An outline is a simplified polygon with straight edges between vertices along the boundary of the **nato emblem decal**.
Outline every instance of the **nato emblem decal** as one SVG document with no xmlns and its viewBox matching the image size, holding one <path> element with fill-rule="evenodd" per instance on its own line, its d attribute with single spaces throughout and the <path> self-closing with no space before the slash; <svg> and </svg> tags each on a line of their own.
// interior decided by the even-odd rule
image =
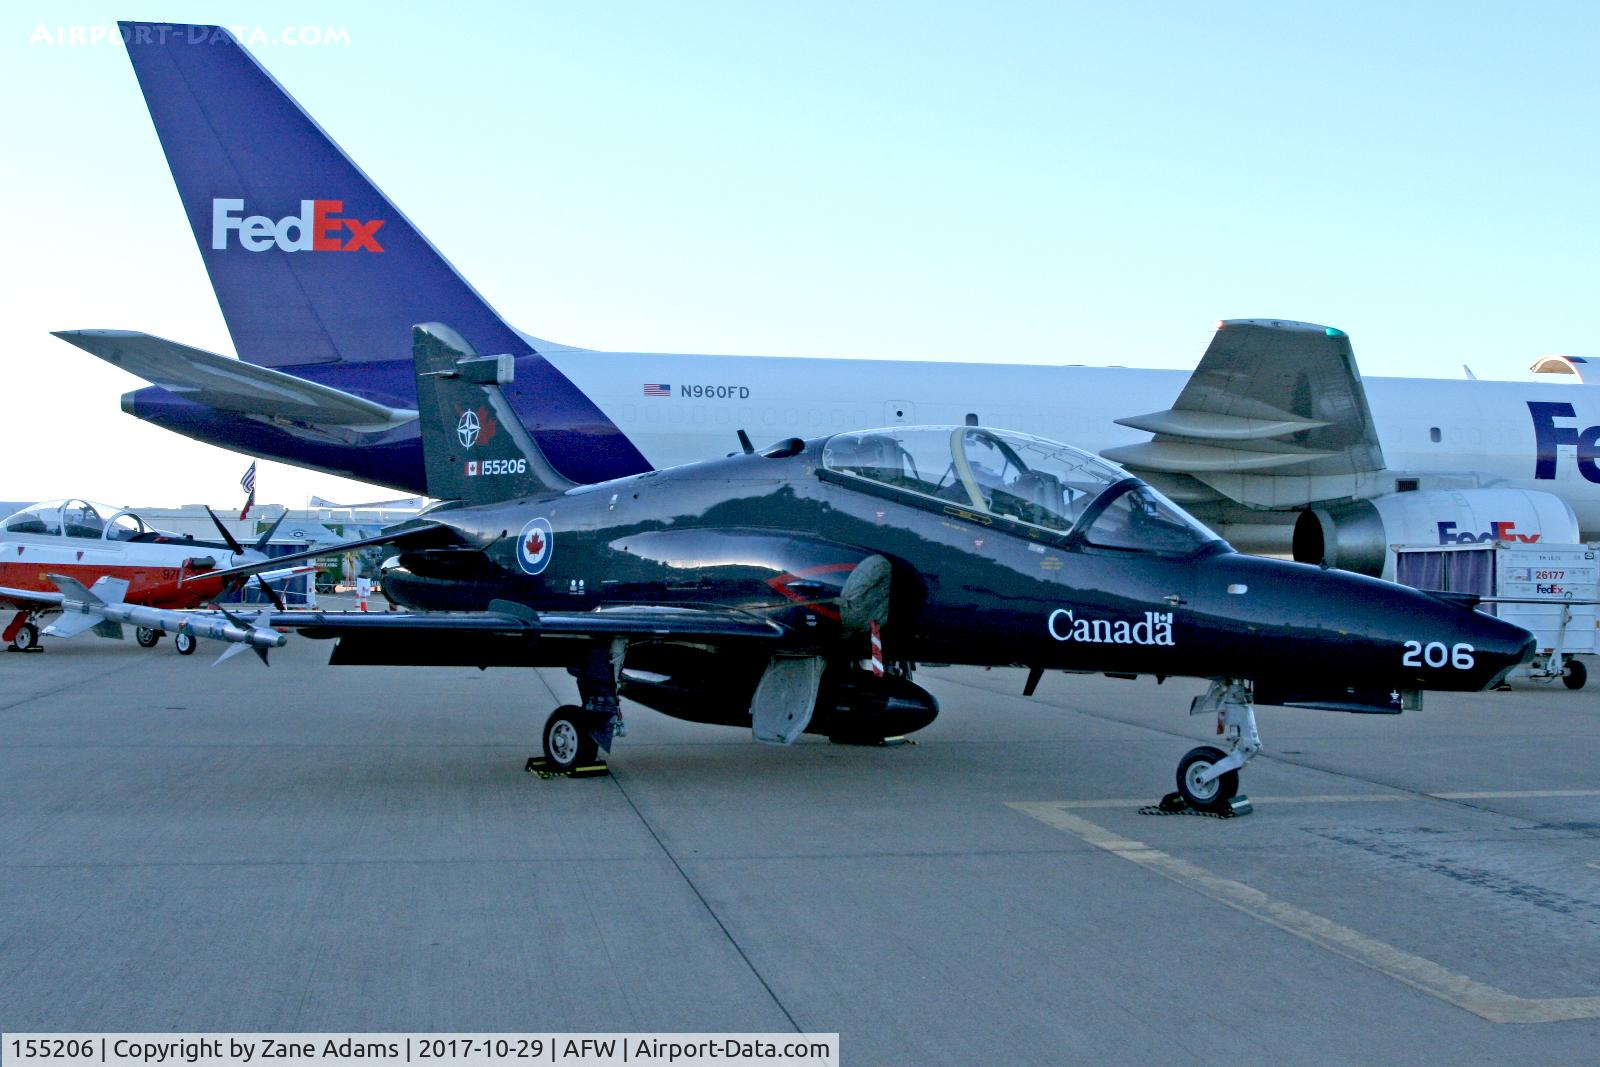
<svg viewBox="0 0 1600 1067">
<path fill-rule="evenodd" d="M 548 520 L 541 517 L 532 519 L 522 528 L 517 541 L 516 552 L 519 565 L 527 574 L 536 575 L 545 570 L 553 553 L 553 530 Z"/>
</svg>

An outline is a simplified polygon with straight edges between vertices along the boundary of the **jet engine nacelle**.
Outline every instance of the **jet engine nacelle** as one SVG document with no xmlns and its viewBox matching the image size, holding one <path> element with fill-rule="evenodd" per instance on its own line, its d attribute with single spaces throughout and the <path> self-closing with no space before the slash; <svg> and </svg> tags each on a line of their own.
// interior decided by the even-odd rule
<svg viewBox="0 0 1600 1067">
<path fill-rule="evenodd" d="M 751 728 L 751 701 L 766 665 L 765 656 L 740 657 L 698 646 L 654 643 L 631 646 L 622 670 L 620 694 L 671 717 L 708 724 Z M 824 675 L 813 714 L 805 732 L 848 741 L 870 741 L 907 734 L 931 724 L 939 712 L 934 696 L 907 679 L 893 676 L 877 677 L 862 671 L 834 666 Z"/>
<path fill-rule="evenodd" d="M 1298 562 L 1317 563 L 1392 580 L 1395 567 L 1390 545 L 1449 545 L 1494 541 L 1572 543 L 1579 541 L 1579 525 L 1569 504 L 1547 492 L 1505 488 L 1455 491 L 1438 490 L 1397 493 L 1330 509 L 1310 509 L 1299 514 L 1293 536 L 1293 558 Z"/>
</svg>

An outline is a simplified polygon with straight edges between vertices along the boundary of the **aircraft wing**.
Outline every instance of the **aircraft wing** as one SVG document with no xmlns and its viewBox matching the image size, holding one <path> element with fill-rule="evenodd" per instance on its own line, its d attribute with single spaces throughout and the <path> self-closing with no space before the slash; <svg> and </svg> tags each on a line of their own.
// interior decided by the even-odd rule
<svg viewBox="0 0 1600 1067">
<path fill-rule="evenodd" d="M 708 640 L 731 638 L 778 640 L 786 634 L 783 626 L 759 616 L 730 609 L 673 607 L 647 605 L 599 608 L 591 611 L 539 612 L 505 601 L 495 601 L 488 612 L 425 612 L 293 611 L 272 613 L 268 625 L 299 630 L 306 637 L 327 638 L 366 634 L 431 633 L 509 633 L 556 637 L 650 636 Z"/>
<path fill-rule="evenodd" d="M 1221 323 L 1202 360 L 1170 410 L 1116 419 L 1119 424 L 1153 433 L 1152 440 L 1105 450 L 1102 455 L 1135 471 L 1188 503 L 1227 498 L 1256 507 L 1291 507 L 1352 494 L 1361 475 L 1383 470 L 1385 463 L 1348 336 L 1338 329 L 1281 320 L 1231 320 Z"/>
<path fill-rule="evenodd" d="M 403 425 L 417 418 L 415 409 L 392 408 L 368 399 L 278 371 L 139 332 L 114 330 L 56 330 L 53 335 L 179 396 L 217 409 L 365 432 L 379 432 Z"/>
<path fill-rule="evenodd" d="M 339 638 L 330 662 L 336 665 L 413 665 L 526 666 L 534 662 L 529 650 L 538 642 L 549 640 L 591 640 L 621 637 L 654 637 L 717 643 L 733 641 L 775 643 L 787 636 L 783 626 L 755 615 L 730 609 L 649 606 L 629 606 L 567 612 L 537 612 L 513 602 L 494 601 L 488 611 L 395 613 L 296 611 L 272 613 L 265 623 L 273 627 L 295 629 L 308 638 Z"/>
</svg>

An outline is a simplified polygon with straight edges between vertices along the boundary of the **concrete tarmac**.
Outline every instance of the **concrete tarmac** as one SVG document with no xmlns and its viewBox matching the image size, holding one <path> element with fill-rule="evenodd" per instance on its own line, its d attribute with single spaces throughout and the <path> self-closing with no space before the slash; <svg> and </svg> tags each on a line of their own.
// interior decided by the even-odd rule
<svg viewBox="0 0 1600 1067">
<path fill-rule="evenodd" d="M 523 771 L 548 710 L 574 693 L 558 671 L 327 668 L 327 644 L 294 638 L 266 670 L 249 654 L 212 669 L 213 644 L 193 658 L 85 637 L 29 655 L 0 654 L 0 1031 L 840 1031 L 846 1064 L 1047 1064 L 1600 1063 L 1600 694 L 1521 684 L 1512 692 L 1428 698 L 1425 709 L 1396 718 L 1261 708 L 1265 752 L 1243 775 L 1256 813 L 1232 820 L 1138 813 L 1170 788 L 1177 759 L 1210 736 L 1214 720 L 1184 714 L 1200 683 L 1051 676 L 1026 700 L 1022 672 L 943 667 L 917 673 L 944 710 L 912 747 L 858 749 L 809 738 L 787 750 L 756 745 L 744 731 L 680 723 L 634 706 L 606 780 L 542 780 Z"/>
</svg>

